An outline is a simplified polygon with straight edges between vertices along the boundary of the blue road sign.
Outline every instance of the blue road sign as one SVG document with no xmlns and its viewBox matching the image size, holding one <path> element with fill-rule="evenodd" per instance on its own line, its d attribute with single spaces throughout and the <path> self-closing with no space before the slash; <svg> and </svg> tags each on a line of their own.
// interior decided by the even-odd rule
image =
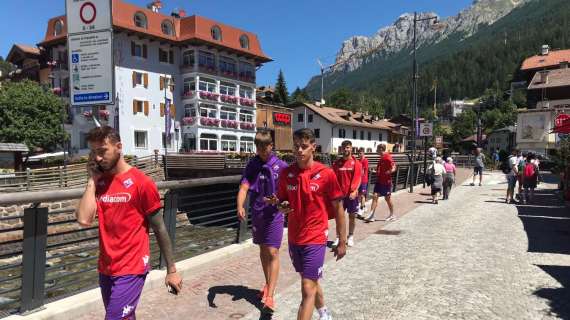
<svg viewBox="0 0 570 320">
<path fill-rule="evenodd" d="M 100 92 L 98 93 L 78 94 L 74 95 L 73 97 L 73 101 L 76 102 L 92 102 L 101 101 L 106 102 L 104 101 L 109 101 L 110 96 L 110 92 Z"/>
<path fill-rule="evenodd" d="M 72 63 L 79 63 L 80 57 L 79 59 L 79 54 L 72 54 Z"/>
</svg>

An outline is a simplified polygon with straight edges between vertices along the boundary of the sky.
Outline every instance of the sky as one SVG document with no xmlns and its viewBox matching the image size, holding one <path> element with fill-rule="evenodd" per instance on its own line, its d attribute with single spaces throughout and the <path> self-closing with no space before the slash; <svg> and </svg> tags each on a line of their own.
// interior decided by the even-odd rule
<svg viewBox="0 0 570 320">
<path fill-rule="evenodd" d="M 273 1 L 239 0 L 163 0 L 163 13 L 169 13 L 176 8 L 185 9 L 188 15 L 197 14 L 258 34 L 263 51 L 275 61 L 264 65 L 257 73 L 257 82 L 258 86 L 275 84 L 279 70 L 283 70 L 288 89 L 291 93 L 297 86 L 303 88 L 312 77 L 320 72 L 316 59 L 320 58 L 325 64 L 332 64 L 343 41 L 354 35 L 372 36 L 379 28 L 392 24 L 401 14 L 408 12 L 434 12 L 443 18 L 454 15 L 471 4 L 472 0 L 290 0 Z M 43 39 L 48 19 L 65 13 L 65 0 L 25 0 L 25 7 L 20 1 L 0 0 L 0 56 L 6 57 L 11 47 L 15 43 L 34 45 Z M 144 6 L 152 0 L 124 0 L 124 1 Z"/>
</svg>

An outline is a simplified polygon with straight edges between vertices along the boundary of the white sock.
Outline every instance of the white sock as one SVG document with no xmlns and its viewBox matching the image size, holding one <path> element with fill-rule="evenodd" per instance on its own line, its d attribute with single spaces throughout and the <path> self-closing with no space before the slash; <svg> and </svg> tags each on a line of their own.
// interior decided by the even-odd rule
<svg viewBox="0 0 570 320">
<path fill-rule="evenodd" d="M 328 307 L 324 306 L 323 307 L 318 309 L 319 316 L 322 317 L 322 316 L 327 314 L 327 308 Z"/>
</svg>

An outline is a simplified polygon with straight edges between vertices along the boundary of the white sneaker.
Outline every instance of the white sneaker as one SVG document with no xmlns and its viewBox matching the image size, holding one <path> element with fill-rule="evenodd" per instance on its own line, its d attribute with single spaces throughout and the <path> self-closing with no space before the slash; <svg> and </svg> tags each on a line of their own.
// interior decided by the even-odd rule
<svg viewBox="0 0 570 320">
<path fill-rule="evenodd" d="M 333 243 L 332 246 L 333 247 L 337 247 L 339 243 L 339 239 L 337 238 L 336 238 Z"/>
<path fill-rule="evenodd" d="M 357 213 L 357 215 L 359 218 L 363 218 L 364 216 L 364 209 L 360 208 Z"/>
<path fill-rule="evenodd" d="M 391 222 L 389 221 L 395 221 L 396 219 L 397 218 L 392 215 L 390 215 L 385 221 Z"/>
<path fill-rule="evenodd" d="M 354 245 L 354 238 L 353 236 L 349 236 L 347 242 L 347 246 L 349 247 L 353 247 Z"/>
<path fill-rule="evenodd" d="M 327 311 L 327 312 L 319 317 L 319 320 L 332 320 L 332 316 L 331 316 L 330 312 Z"/>
<path fill-rule="evenodd" d="M 373 222 L 375 221 L 374 214 L 372 213 L 368 215 L 364 220 L 367 222 Z"/>
</svg>

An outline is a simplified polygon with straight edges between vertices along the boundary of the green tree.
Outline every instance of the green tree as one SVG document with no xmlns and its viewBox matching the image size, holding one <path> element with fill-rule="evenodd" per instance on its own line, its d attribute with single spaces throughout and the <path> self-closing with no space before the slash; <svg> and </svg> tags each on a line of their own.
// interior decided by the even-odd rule
<svg viewBox="0 0 570 320">
<path fill-rule="evenodd" d="M 332 106 L 338 108 L 349 110 L 354 110 L 355 105 L 354 101 L 354 97 L 352 93 L 348 88 L 342 88 L 335 91 L 329 96 L 327 104 Z"/>
<path fill-rule="evenodd" d="M 286 106 L 289 102 L 288 97 L 289 99 L 289 96 L 287 88 L 286 83 L 282 70 L 280 70 L 278 76 L 277 81 L 275 87 L 275 100 L 277 103 L 281 103 Z"/>
<path fill-rule="evenodd" d="M 298 87 L 297 87 L 291 96 L 291 101 L 296 102 L 309 102 L 310 100 L 310 98 L 307 93 L 305 89 L 301 89 Z"/>
<path fill-rule="evenodd" d="M 453 142 L 456 145 L 460 143 L 462 139 L 474 134 L 475 132 L 477 117 L 476 113 L 472 110 L 469 109 L 462 112 L 452 124 Z"/>
<path fill-rule="evenodd" d="M 9 82 L 0 87 L 0 127 L 0 141 L 3 142 L 25 143 L 31 150 L 39 147 L 47 151 L 51 151 L 55 150 L 58 144 L 61 144 L 63 131 L 61 122 L 64 109 L 64 105 L 61 99 L 52 93 L 43 89 L 41 86 L 34 82 L 26 80 L 21 82 Z"/>
<path fill-rule="evenodd" d="M 4 60 L 3 57 L 0 56 L 0 69 L 1 75 L 2 77 L 6 77 L 8 74 L 10 72 L 14 70 L 14 66 L 10 63 Z"/>
</svg>

